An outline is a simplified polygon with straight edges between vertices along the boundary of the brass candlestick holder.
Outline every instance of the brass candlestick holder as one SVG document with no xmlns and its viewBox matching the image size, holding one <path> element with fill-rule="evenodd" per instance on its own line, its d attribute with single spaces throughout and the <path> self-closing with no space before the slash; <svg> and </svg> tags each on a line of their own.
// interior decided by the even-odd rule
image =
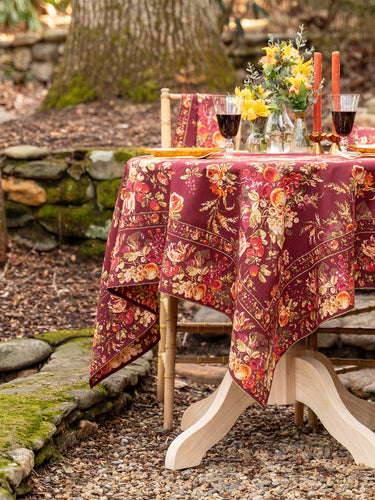
<svg viewBox="0 0 375 500">
<path fill-rule="evenodd" d="M 332 142 L 329 152 L 329 154 L 333 155 L 337 154 L 341 151 L 340 146 L 340 137 L 336 134 L 332 133 L 329 140 Z"/>
<path fill-rule="evenodd" d="M 336 133 L 325 134 L 321 132 L 315 132 L 309 135 L 310 140 L 313 142 L 312 154 L 325 154 L 321 144 L 322 141 L 328 141 L 332 143 L 329 150 L 328 154 L 334 155 L 341 151 L 340 148 L 340 138 Z"/>
<path fill-rule="evenodd" d="M 315 132 L 311 134 L 309 134 L 310 141 L 313 142 L 312 150 L 312 154 L 325 154 L 323 149 L 321 145 L 321 141 L 324 140 L 324 135 L 320 132 Z"/>
</svg>

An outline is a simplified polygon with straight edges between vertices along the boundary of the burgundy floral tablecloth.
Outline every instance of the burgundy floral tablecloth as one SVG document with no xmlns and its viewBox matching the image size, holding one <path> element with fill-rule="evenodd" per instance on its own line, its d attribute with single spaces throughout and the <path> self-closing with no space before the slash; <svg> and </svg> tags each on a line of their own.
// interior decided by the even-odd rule
<svg viewBox="0 0 375 500">
<path fill-rule="evenodd" d="M 143 354 L 159 341 L 157 290 L 214 308 L 227 314 L 234 323 L 229 357 L 229 369 L 234 380 L 263 406 L 267 403 L 275 366 L 282 354 L 295 342 L 314 331 L 322 322 L 353 308 L 355 287 L 375 287 L 375 158 L 344 159 L 338 156 L 268 155 L 248 155 L 239 152 L 234 159 L 210 158 L 204 159 L 137 157 L 127 163 L 110 231 L 102 275 L 90 379 L 91 386 Z"/>
</svg>

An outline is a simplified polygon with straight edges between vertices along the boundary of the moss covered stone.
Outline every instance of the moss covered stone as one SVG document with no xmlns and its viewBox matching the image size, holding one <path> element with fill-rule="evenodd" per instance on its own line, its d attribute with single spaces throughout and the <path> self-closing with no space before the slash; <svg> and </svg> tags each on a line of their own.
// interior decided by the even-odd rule
<svg viewBox="0 0 375 500">
<path fill-rule="evenodd" d="M 125 164 L 128 160 L 135 156 L 140 156 L 148 154 L 144 152 L 139 148 L 135 147 L 127 147 L 129 148 L 124 148 L 118 149 L 114 151 L 114 157 L 115 161 L 121 163 Z"/>
<path fill-rule="evenodd" d="M 94 202 L 89 202 L 79 206 L 66 206 L 46 204 L 37 211 L 34 215 L 43 226 L 52 233 L 60 235 L 64 237 L 89 238 L 97 238 L 105 240 L 107 239 L 113 212 L 112 210 L 106 210 L 100 211 Z"/>
<path fill-rule="evenodd" d="M 46 342 L 53 347 L 60 345 L 72 339 L 81 338 L 93 337 L 94 331 L 93 329 L 83 329 L 81 330 L 61 330 L 42 333 L 38 334 L 32 337 L 38 340 L 42 340 Z"/>
<path fill-rule="evenodd" d="M 8 229 L 24 227 L 31 221 L 35 218 L 32 214 L 32 209 L 26 205 L 8 200 L 4 201 L 4 206 L 6 213 L 6 220 Z"/>
<path fill-rule="evenodd" d="M 43 252 L 55 249 L 58 245 L 58 238 L 53 234 L 43 228 L 39 223 L 34 220 L 30 220 L 24 228 L 19 226 L 15 229 L 12 229 L 8 226 L 10 234 L 14 240 L 28 248 L 32 248 L 38 251 L 42 251 Z"/>
<path fill-rule="evenodd" d="M 113 209 L 116 203 L 119 191 L 121 184 L 121 179 L 113 179 L 115 180 L 110 180 L 99 182 L 96 187 L 97 198 L 97 202 L 100 207 Z"/>
<path fill-rule="evenodd" d="M 75 181 L 79 181 L 81 179 L 85 172 L 85 168 L 83 163 L 79 163 L 70 166 L 67 171 L 68 174 L 71 178 L 77 180 Z"/>
<path fill-rule="evenodd" d="M 5 500 L 14 500 L 14 495 L 8 490 L 4 488 L 0 487 L 0 494 L 2 499 Z"/>
<path fill-rule="evenodd" d="M 52 394 L 50 395 L 51 399 L 43 397 L 43 393 L 39 392 L 36 394 L 29 394 L 26 399 L 25 395 L 5 394 L 0 393 L 0 449 L 4 450 L 25 447 L 33 449 L 34 443 L 41 439 L 48 440 L 53 435 L 55 428 L 46 415 L 41 414 L 40 411 L 49 408 L 53 399 Z M 59 397 L 56 393 L 54 402 L 56 405 L 66 400 Z"/>
<path fill-rule="evenodd" d="M 7 216 L 14 216 L 14 217 L 23 215 L 25 214 L 32 215 L 32 209 L 28 206 L 21 203 L 14 202 L 9 200 L 5 200 L 4 202 L 4 206 L 7 214 Z"/>
<path fill-rule="evenodd" d="M 78 181 L 70 177 L 66 177 L 57 184 L 50 185 L 44 184 L 43 186 L 46 192 L 46 204 L 68 204 L 79 205 L 94 199 L 95 195 L 95 188 L 90 178 L 86 174 Z"/>
<path fill-rule="evenodd" d="M 11 162 L 6 164 L 3 168 L 3 173 L 7 175 L 11 175 L 25 179 L 47 179 L 54 180 L 61 179 L 64 175 L 68 167 L 64 160 L 55 159 L 49 160 L 43 160 Z"/>
<path fill-rule="evenodd" d="M 51 443 L 50 443 L 44 447 L 41 451 L 36 454 L 35 459 L 35 467 L 38 467 L 48 459 L 52 459 L 57 462 L 61 461 L 62 457 L 60 453 L 56 447 Z"/>
</svg>

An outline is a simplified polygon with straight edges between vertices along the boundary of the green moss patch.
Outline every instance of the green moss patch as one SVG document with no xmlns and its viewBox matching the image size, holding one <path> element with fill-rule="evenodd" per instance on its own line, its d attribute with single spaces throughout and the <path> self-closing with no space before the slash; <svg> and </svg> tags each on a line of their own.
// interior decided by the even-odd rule
<svg viewBox="0 0 375 500">
<path fill-rule="evenodd" d="M 114 157 L 115 161 L 121 163 L 125 163 L 130 159 L 135 156 L 140 156 L 148 154 L 146 153 L 145 153 L 140 149 L 136 147 L 127 147 L 129 148 L 124 148 L 118 149 L 114 151 Z"/>
<path fill-rule="evenodd" d="M 93 337 L 94 333 L 94 329 L 83 329 L 81 330 L 60 330 L 37 334 L 33 338 L 44 341 L 53 347 L 55 347 L 73 339 Z"/>
<path fill-rule="evenodd" d="M 51 413 L 57 414 L 57 411 L 45 413 L 42 412 L 50 408 L 52 404 L 57 405 L 66 401 L 68 396 L 62 397 L 55 394 L 53 402 L 48 398 L 43 397 L 43 394 L 33 395 L 13 395 L 0 393 L 0 450 L 13 449 L 19 447 L 24 447 L 32 449 L 35 443 L 41 438 L 47 440 L 53 435 L 53 429 L 51 421 Z"/>
<path fill-rule="evenodd" d="M 36 211 L 34 215 L 48 231 L 68 238 L 89 238 L 93 239 L 97 238 L 105 240 L 107 239 L 113 213 L 113 210 L 104 210 L 100 211 L 94 202 L 89 202 L 79 206 L 66 205 L 68 206 L 46 204 Z"/>
<path fill-rule="evenodd" d="M 42 104 L 41 109 L 62 108 L 71 106 L 82 103 L 93 101 L 100 97 L 96 91 L 92 89 L 82 76 L 77 76 L 72 79 L 68 88 L 65 92 L 56 85 L 52 85 L 46 98 Z"/>
<path fill-rule="evenodd" d="M 46 192 L 46 203 L 49 204 L 81 204 L 93 199 L 95 194 L 94 187 L 90 179 L 87 175 L 83 175 L 78 181 L 70 177 L 66 177 L 58 183 L 40 183 Z"/>
<path fill-rule="evenodd" d="M 116 179 L 112 180 L 107 180 L 99 182 L 96 187 L 98 205 L 105 208 L 111 208 L 113 209 L 116 203 L 119 191 L 121 184 L 121 179 Z"/>
<path fill-rule="evenodd" d="M 123 77 L 120 81 L 120 95 L 125 98 L 130 98 L 133 102 L 137 103 L 144 102 L 154 102 L 158 100 L 160 95 L 160 85 L 152 78 L 147 80 L 143 80 L 138 86 L 135 82 L 128 78 Z"/>
</svg>

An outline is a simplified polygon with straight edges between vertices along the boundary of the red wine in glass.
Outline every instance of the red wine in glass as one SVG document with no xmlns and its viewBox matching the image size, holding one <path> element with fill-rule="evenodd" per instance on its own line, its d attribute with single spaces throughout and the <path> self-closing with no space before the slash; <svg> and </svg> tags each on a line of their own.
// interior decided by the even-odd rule
<svg viewBox="0 0 375 500">
<path fill-rule="evenodd" d="M 223 136 L 223 137 L 227 139 L 231 139 L 237 135 L 239 128 L 241 118 L 241 114 L 232 115 L 230 114 L 217 114 L 217 119 L 219 127 L 220 132 Z"/>
<path fill-rule="evenodd" d="M 337 134 L 340 136 L 340 150 L 345 153 L 348 151 L 348 137 L 352 130 L 358 106 L 360 95 L 358 94 L 330 94 L 328 97 L 330 109 L 332 114 L 333 125 Z"/>
<path fill-rule="evenodd" d="M 243 103 L 243 96 L 227 95 L 220 96 L 214 96 L 213 99 L 214 106 L 219 128 L 221 133 L 225 139 L 225 150 L 224 157 L 230 157 L 234 148 L 233 139 L 237 134 L 240 126 Z"/>
<path fill-rule="evenodd" d="M 332 111 L 332 117 L 335 129 L 338 135 L 350 135 L 353 127 L 356 114 L 356 111 Z"/>
</svg>

